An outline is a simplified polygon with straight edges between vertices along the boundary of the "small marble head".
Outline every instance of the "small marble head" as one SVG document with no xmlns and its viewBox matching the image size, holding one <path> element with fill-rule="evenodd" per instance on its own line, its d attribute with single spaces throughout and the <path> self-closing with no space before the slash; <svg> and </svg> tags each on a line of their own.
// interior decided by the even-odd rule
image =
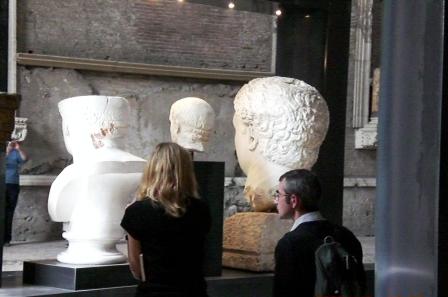
<svg viewBox="0 0 448 297">
<path fill-rule="evenodd" d="M 302 81 L 296 79 L 283 77 L 256 78 L 243 86 L 237 94 L 234 102 L 235 112 L 233 121 L 235 129 L 235 142 L 238 159 L 242 169 L 247 174 L 252 162 L 258 162 L 262 160 L 267 160 L 275 164 L 292 169 L 302 168 L 309 169 L 313 166 L 317 159 L 320 147 L 326 135 L 329 124 L 329 112 L 326 102 L 316 89 Z"/>
<path fill-rule="evenodd" d="M 212 107 L 205 100 L 194 97 L 187 97 L 177 101 L 171 106 L 169 119 L 170 121 L 170 126 L 171 140 L 183 147 L 191 151 L 202 152 L 206 150 L 210 135 L 213 131 L 215 119 L 215 113 Z"/>
<path fill-rule="evenodd" d="M 75 157 L 75 154 L 87 153 L 102 147 L 120 147 L 127 133 L 129 117 L 129 105 L 127 100 L 121 97 L 101 96 L 82 96 L 65 99 L 60 101 L 58 105 L 62 120 L 64 140 L 68 151 Z"/>
</svg>

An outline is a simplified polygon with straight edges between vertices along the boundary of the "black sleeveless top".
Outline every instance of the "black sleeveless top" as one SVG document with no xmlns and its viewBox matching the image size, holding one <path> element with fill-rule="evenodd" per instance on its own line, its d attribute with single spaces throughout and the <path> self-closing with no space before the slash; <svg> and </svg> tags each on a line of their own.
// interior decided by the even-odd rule
<svg viewBox="0 0 448 297">
<path fill-rule="evenodd" d="M 205 237 L 209 230 L 211 222 L 209 210 L 206 204 L 201 200 L 190 197 L 186 212 L 182 217 L 176 218 L 166 214 L 163 208 L 156 202 L 149 199 L 135 202 L 126 209 L 121 225 L 130 235 L 141 243 L 142 251 L 144 255 L 145 271 L 147 282 L 139 286 L 140 291 L 148 291 L 148 296 L 159 296 L 150 294 L 151 291 L 165 290 L 181 293 L 172 296 L 206 296 L 206 286 L 203 274 L 203 262 Z"/>
</svg>

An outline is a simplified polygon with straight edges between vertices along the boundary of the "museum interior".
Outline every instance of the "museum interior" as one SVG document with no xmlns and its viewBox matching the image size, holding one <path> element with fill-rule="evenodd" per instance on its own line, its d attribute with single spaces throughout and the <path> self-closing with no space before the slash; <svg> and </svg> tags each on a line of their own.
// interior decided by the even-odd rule
<svg viewBox="0 0 448 297">
<path fill-rule="evenodd" d="M 119 223 L 127 206 L 133 200 L 148 157 L 159 143 L 174 141 L 191 151 L 200 195 L 208 203 L 213 223 L 206 239 L 204 267 L 209 297 L 272 297 L 275 245 L 292 226 L 292 221 L 279 219 L 272 198 L 281 174 L 291 169 L 308 168 L 318 176 L 322 185 L 321 212 L 326 219 L 349 228 L 362 244 L 369 297 L 448 297 L 448 198 L 444 184 L 447 180 L 448 153 L 446 60 L 447 7 L 444 0 L 141 0 L 26 0 L 0 0 L 0 139 L 6 148 L 10 142 L 19 143 L 27 159 L 20 168 L 20 192 L 13 215 L 11 238 L 5 241 L 5 154 L 0 154 L 0 255 L 0 296 L 133 296 L 137 283 L 129 270 L 125 234 Z M 291 95 L 283 102 L 281 84 L 300 86 L 309 98 L 296 104 Z M 272 156 L 267 166 L 249 165 L 241 149 Z M 238 143 L 238 130 L 243 126 L 261 138 Z M 197 117 L 190 132 L 199 134 L 184 138 L 176 133 L 193 117 Z M 281 141 L 292 136 L 300 148 L 291 148 Z M 291 135 L 284 131 L 290 123 L 297 123 L 297 131 Z M 254 119 L 254 114 L 265 112 L 269 115 Z M 89 242 L 81 243 L 88 233 Z"/>
</svg>

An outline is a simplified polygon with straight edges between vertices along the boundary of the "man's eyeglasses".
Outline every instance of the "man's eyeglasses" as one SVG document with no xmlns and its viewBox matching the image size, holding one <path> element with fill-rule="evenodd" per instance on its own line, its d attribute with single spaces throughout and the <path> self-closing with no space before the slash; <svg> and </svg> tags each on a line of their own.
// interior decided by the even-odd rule
<svg viewBox="0 0 448 297">
<path fill-rule="evenodd" d="M 276 202 L 278 202 L 280 197 L 283 196 L 286 198 L 290 198 L 288 197 L 292 194 L 286 194 L 288 193 L 283 194 L 281 193 L 277 190 L 276 190 L 273 196 L 274 200 L 274 202 L 278 203 Z"/>
</svg>

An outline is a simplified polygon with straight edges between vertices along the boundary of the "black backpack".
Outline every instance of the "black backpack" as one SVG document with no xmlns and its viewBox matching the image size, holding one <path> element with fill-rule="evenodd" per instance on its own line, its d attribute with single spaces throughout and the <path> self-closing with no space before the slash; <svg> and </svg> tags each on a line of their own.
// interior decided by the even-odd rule
<svg viewBox="0 0 448 297">
<path fill-rule="evenodd" d="M 317 297 L 339 296 L 346 297 L 356 297 L 363 296 L 364 290 L 360 280 L 360 269 L 359 265 L 361 265 L 354 256 L 349 254 L 346 249 L 331 236 L 326 236 L 322 245 L 319 246 L 315 252 L 316 279 L 314 296 Z"/>
</svg>

